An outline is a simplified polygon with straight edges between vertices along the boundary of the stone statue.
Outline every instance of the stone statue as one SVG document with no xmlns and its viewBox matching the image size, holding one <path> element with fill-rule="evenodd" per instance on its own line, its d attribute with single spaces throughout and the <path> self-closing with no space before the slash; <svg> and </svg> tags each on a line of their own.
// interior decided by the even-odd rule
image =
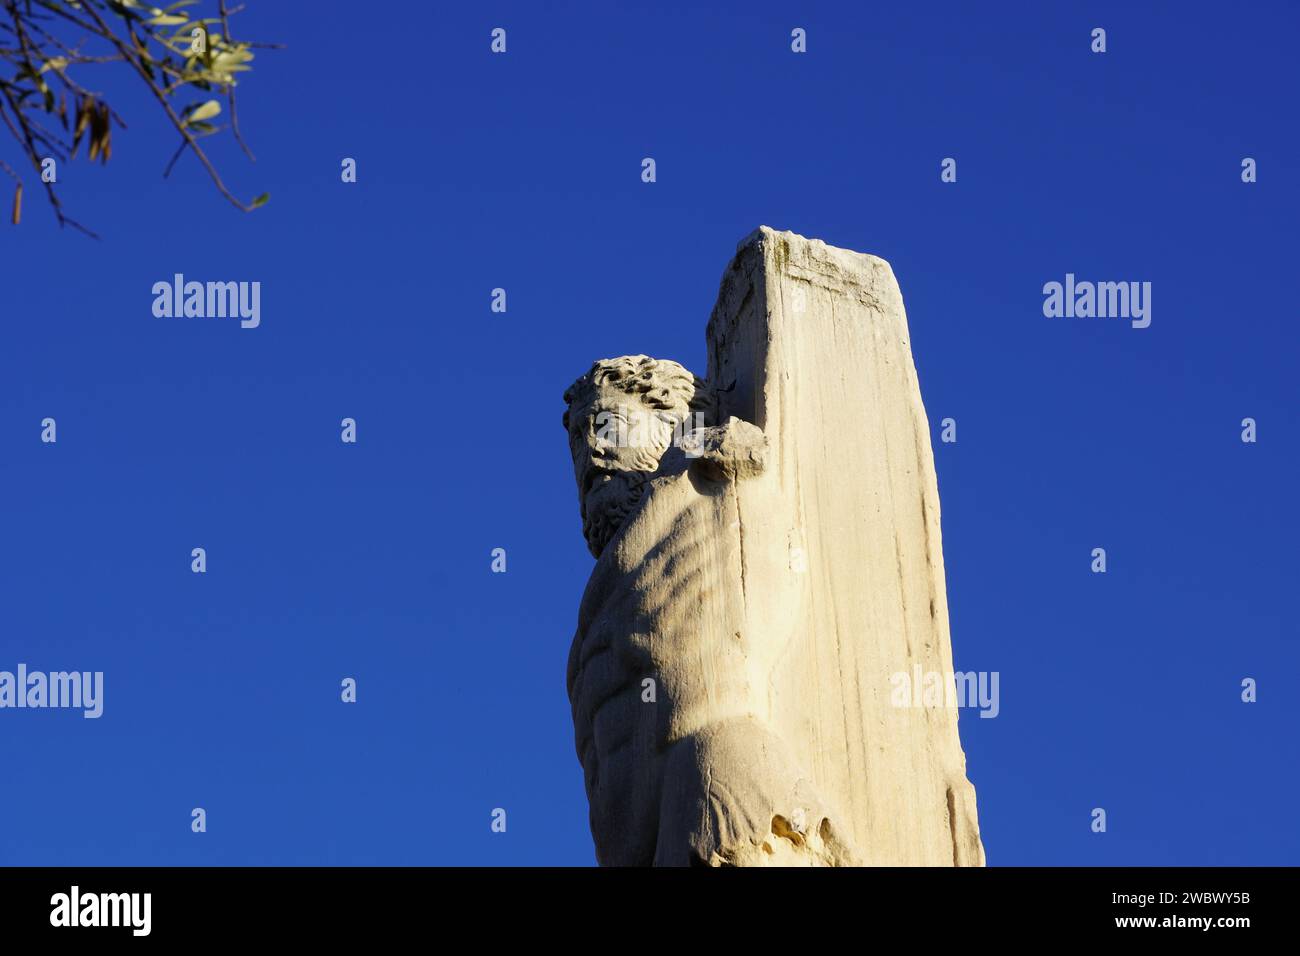
<svg viewBox="0 0 1300 956">
<path fill-rule="evenodd" d="M 887 262 L 763 227 L 743 241 L 726 273 L 708 329 L 709 375 L 703 381 L 675 362 L 638 355 L 599 361 L 565 392 L 565 423 L 574 464 L 584 534 L 596 564 L 581 603 L 567 678 L 598 860 L 602 865 L 983 865 L 984 855 L 953 709 L 899 705 L 890 678 L 917 670 L 952 676 L 934 468 L 900 295 Z"/>
</svg>

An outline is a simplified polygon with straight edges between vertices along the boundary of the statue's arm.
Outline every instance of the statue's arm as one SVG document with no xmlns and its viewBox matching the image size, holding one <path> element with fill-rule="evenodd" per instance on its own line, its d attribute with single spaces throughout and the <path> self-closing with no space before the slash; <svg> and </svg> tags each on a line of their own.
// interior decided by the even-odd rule
<svg viewBox="0 0 1300 956">
<path fill-rule="evenodd" d="M 737 481 L 760 474 L 766 466 L 768 450 L 766 438 L 761 429 L 751 423 L 732 417 L 724 424 L 694 430 L 684 435 L 681 445 L 693 468 L 708 479 Z"/>
</svg>

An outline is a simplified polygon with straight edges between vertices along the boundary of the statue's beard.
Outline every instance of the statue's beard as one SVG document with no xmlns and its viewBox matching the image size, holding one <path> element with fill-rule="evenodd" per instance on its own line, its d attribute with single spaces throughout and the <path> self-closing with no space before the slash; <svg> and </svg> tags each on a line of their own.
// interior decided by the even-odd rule
<svg viewBox="0 0 1300 956">
<path fill-rule="evenodd" d="M 583 497 L 582 506 L 584 535 L 593 556 L 598 558 L 613 537 L 617 534 L 627 517 L 640 501 L 653 472 L 643 471 L 596 471 L 593 482 Z"/>
</svg>

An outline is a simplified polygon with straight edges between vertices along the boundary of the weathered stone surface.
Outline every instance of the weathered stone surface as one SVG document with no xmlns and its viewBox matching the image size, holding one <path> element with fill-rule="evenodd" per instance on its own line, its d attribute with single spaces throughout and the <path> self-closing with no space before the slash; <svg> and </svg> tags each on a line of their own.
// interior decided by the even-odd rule
<svg viewBox="0 0 1300 956">
<path fill-rule="evenodd" d="M 581 604 L 567 672 L 579 755 L 584 769 L 598 859 L 606 865 L 983 865 L 984 855 L 953 709 L 894 706 L 892 675 L 952 674 L 936 478 L 901 296 L 885 261 L 762 227 L 742 242 L 725 275 L 708 329 L 709 365 L 705 382 L 675 363 L 635 356 L 599 362 L 564 394 L 584 531 L 597 561 Z"/>
</svg>

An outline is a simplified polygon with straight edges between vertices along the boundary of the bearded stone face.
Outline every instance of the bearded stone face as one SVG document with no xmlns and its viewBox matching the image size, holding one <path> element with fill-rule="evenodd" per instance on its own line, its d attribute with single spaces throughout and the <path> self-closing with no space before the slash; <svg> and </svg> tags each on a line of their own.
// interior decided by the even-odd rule
<svg viewBox="0 0 1300 956">
<path fill-rule="evenodd" d="M 598 557 L 640 499 L 646 483 L 658 467 L 661 457 L 671 444 L 676 420 L 665 411 L 647 406 L 638 396 L 610 386 L 594 389 L 588 401 L 568 411 L 569 436 L 585 536 L 592 555 Z"/>
</svg>

